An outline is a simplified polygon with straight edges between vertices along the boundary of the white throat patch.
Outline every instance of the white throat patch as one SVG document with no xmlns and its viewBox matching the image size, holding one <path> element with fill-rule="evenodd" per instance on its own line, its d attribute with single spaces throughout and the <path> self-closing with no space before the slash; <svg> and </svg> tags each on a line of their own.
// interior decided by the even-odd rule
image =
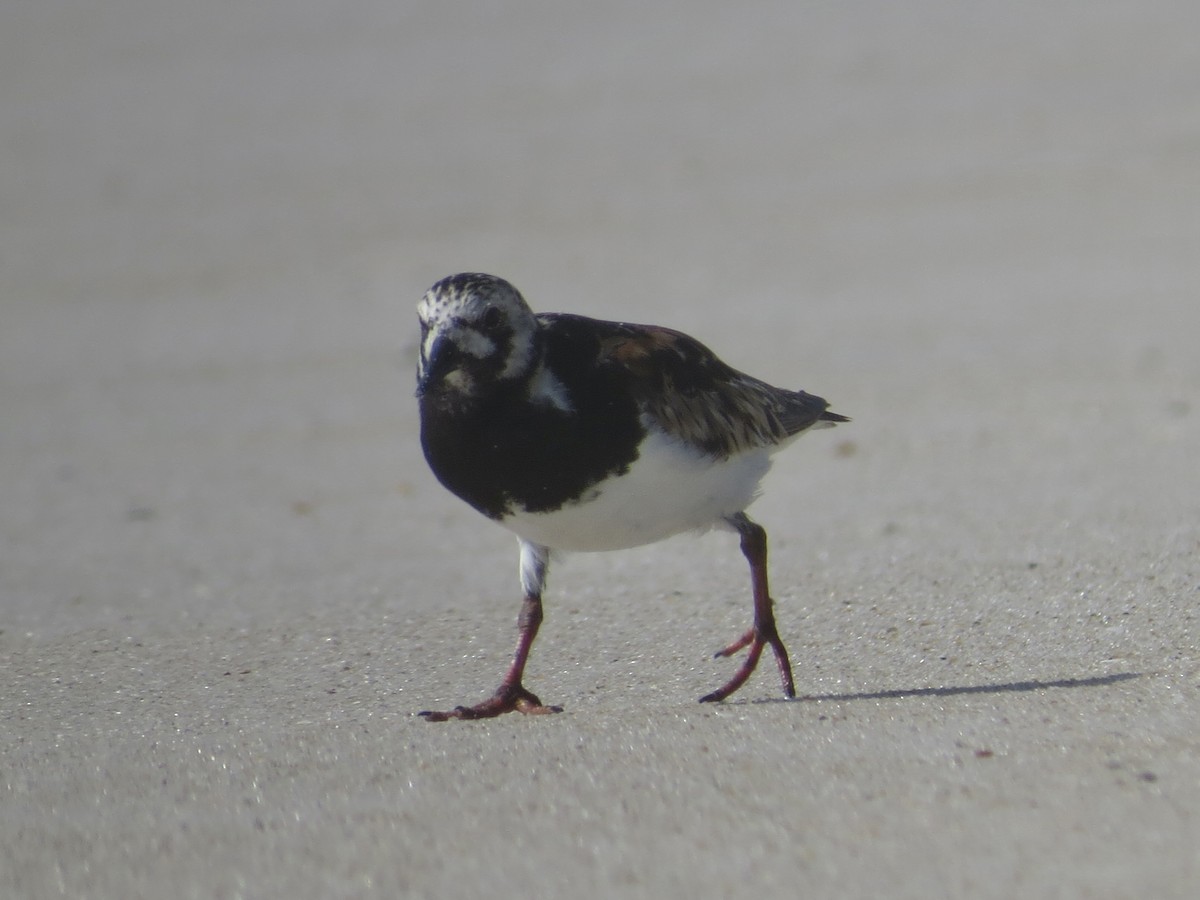
<svg viewBox="0 0 1200 900">
<path fill-rule="evenodd" d="M 550 370 L 542 366 L 530 381 L 528 397 L 532 402 L 548 405 L 567 413 L 574 412 L 566 388 L 562 383 Z"/>
</svg>

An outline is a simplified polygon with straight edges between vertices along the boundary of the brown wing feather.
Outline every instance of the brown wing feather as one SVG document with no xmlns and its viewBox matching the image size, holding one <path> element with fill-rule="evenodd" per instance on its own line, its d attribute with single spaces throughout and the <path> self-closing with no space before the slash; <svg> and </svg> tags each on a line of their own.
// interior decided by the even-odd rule
<svg viewBox="0 0 1200 900">
<path fill-rule="evenodd" d="M 715 457 L 727 457 L 746 450 L 775 445 L 821 422 L 846 421 L 845 417 L 827 411 L 827 401 L 804 392 L 779 389 L 728 366 L 700 342 L 687 335 L 667 328 L 619 323 L 601 343 L 602 362 L 620 367 L 627 373 L 632 390 L 644 409 L 665 431 L 699 447 Z"/>
</svg>

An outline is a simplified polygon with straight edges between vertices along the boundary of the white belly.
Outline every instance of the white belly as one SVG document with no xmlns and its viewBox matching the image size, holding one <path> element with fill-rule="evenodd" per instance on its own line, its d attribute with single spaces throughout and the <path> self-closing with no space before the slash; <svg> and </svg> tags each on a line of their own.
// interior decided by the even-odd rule
<svg viewBox="0 0 1200 900">
<path fill-rule="evenodd" d="M 518 510 L 500 522 L 522 538 L 542 546 L 565 551 L 599 551 L 629 548 L 655 542 L 682 532 L 705 530 L 747 507 L 757 495 L 759 483 L 770 467 L 770 453 L 766 448 L 744 453 L 727 460 L 715 460 L 659 433 L 652 433 L 641 448 L 641 454 L 624 475 L 604 482 L 578 502 L 551 512 L 529 513 Z"/>
</svg>

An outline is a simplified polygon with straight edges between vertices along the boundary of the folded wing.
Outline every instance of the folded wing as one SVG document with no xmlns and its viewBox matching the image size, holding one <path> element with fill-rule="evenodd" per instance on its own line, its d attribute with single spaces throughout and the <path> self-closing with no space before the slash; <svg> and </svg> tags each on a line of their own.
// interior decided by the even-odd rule
<svg viewBox="0 0 1200 900">
<path fill-rule="evenodd" d="M 601 364 L 619 369 L 645 412 L 665 431 L 721 459 L 752 449 L 779 445 L 806 430 L 849 420 L 829 410 L 825 399 L 803 392 L 777 388 L 726 365 L 703 344 L 686 334 L 662 327 L 612 323 L 609 333 L 601 339 Z"/>
</svg>

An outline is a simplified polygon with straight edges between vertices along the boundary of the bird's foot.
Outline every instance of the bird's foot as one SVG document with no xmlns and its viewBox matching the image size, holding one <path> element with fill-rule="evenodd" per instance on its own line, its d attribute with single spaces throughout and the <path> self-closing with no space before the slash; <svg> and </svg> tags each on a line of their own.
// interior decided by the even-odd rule
<svg viewBox="0 0 1200 900">
<path fill-rule="evenodd" d="M 448 711 L 422 711 L 418 714 L 431 722 L 442 722 L 454 719 L 476 719 L 496 717 L 502 714 L 514 711 L 529 715 L 538 715 L 562 712 L 562 707 L 542 704 L 538 697 L 518 683 L 511 685 L 502 683 L 493 696 L 474 706 L 460 706 Z"/>
<path fill-rule="evenodd" d="M 752 628 L 732 643 L 715 654 L 717 658 L 731 656 L 749 646 L 749 652 L 742 665 L 730 680 L 722 687 L 700 698 L 700 702 L 705 703 L 722 701 L 739 689 L 754 671 L 764 647 L 769 645 L 773 650 L 779 670 L 783 692 L 786 698 L 794 698 L 795 692 L 790 661 L 787 651 L 773 624 L 766 627 L 757 626 Z"/>
</svg>

